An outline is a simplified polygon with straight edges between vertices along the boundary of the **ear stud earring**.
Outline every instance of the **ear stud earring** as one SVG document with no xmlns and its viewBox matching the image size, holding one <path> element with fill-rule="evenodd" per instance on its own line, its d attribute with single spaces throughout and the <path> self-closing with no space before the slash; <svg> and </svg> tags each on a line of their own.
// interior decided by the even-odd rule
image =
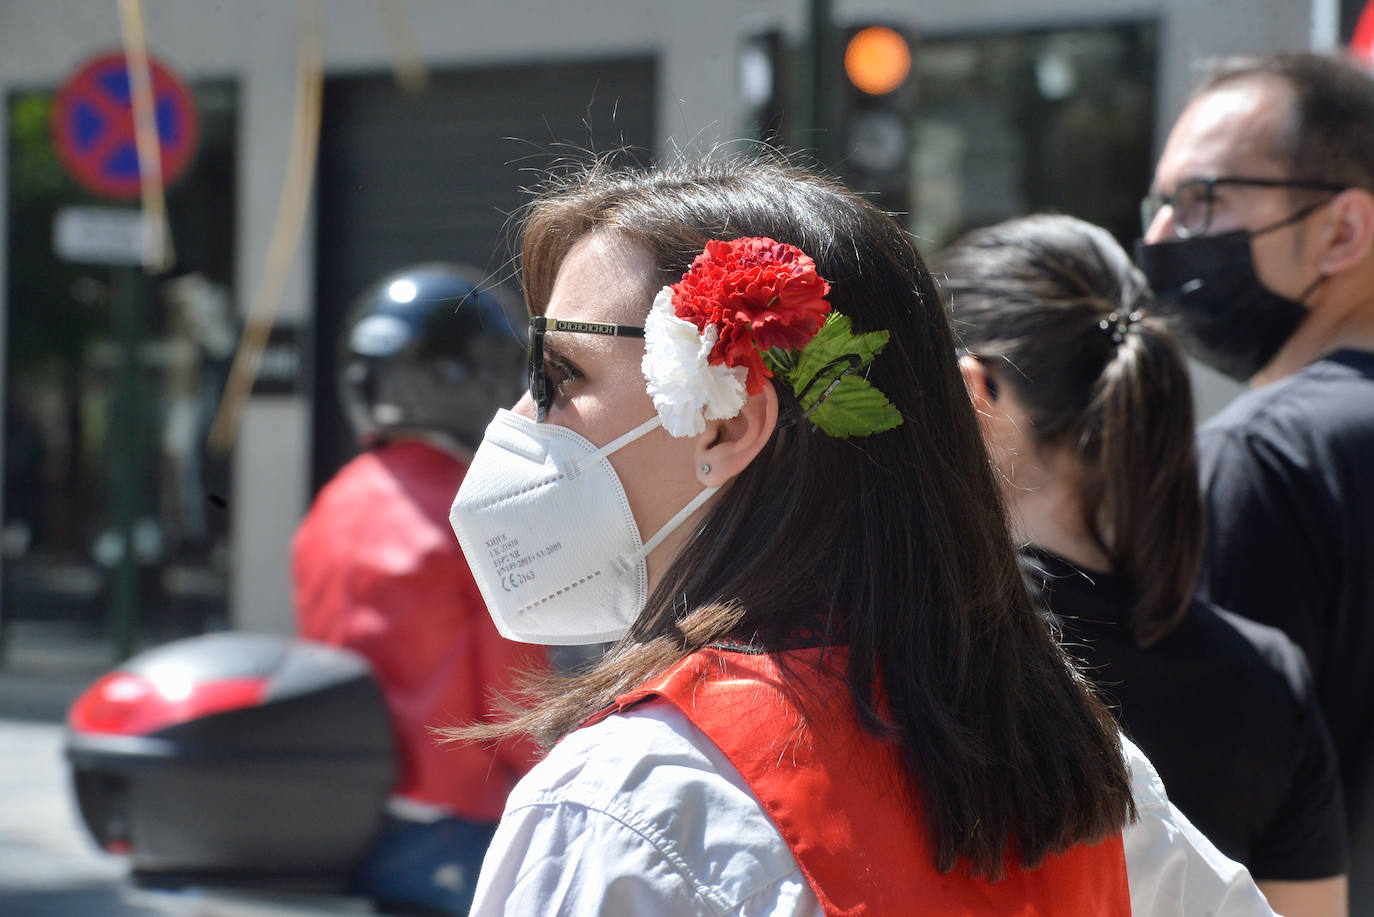
<svg viewBox="0 0 1374 917">
<path fill-rule="evenodd" d="M 700 470 L 701 475 L 708 475 L 711 471 L 711 465 L 707 463 L 702 463 Z"/>
</svg>

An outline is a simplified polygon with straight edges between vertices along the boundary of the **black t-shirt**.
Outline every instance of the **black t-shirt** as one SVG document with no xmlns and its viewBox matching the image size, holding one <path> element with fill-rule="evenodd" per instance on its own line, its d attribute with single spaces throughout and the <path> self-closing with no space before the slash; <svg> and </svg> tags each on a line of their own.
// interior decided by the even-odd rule
<svg viewBox="0 0 1374 917">
<path fill-rule="evenodd" d="M 1374 874 L 1374 851 L 1374 353 L 1344 349 L 1278 382 L 1243 394 L 1199 432 L 1201 478 L 1209 520 L 1206 559 L 1199 594 L 1233 612 L 1281 628 L 1305 650 L 1341 764 L 1352 850 L 1352 913 L 1374 913 Z"/>
<path fill-rule="evenodd" d="M 1081 661 L 1126 734 L 1146 753 L 1163 779 L 1169 798 L 1223 853 L 1245 864 L 1257 880 L 1309 880 L 1346 872 L 1344 816 L 1334 749 L 1315 701 L 1303 654 L 1281 633 L 1196 600 L 1174 631 L 1145 650 L 1135 645 L 1127 622 L 1136 594 L 1120 576 L 1081 572 L 1058 556 L 1032 549 L 1023 556 L 1023 569 L 1060 625 L 1066 650 Z"/>
</svg>

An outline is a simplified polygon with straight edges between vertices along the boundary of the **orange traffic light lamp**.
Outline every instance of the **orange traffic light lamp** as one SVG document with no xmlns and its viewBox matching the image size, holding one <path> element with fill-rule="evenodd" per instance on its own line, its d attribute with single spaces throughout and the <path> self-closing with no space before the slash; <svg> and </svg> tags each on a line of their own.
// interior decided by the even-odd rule
<svg viewBox="0 0 1374 917">
<path fill-rule="evenodd" d="M 844 68 L 849 81 L 862 92 L 877 96 L 891 93 L 902 85 L 910 74 L 912 58 L 910 45 L 906 38 L 894 29 L 884 26 L 869 26 L 856 31 L 850 38 L 844 51 Z"/>
</svg>

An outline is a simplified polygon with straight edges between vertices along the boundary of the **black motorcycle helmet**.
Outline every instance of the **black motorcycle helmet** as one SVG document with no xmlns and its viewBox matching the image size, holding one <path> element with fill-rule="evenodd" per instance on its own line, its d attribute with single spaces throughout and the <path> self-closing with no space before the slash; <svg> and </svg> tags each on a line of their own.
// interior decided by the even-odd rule
<svg viewBox="0 0 1374 917">
<path fill-rule="evenodd" d="M 474 451 L 496 409 L 514 403 L 524 390 L 524 313 L 515 300 L 473 270 L 441 262 L 412 266 L 385 277 L 360 296 L 346 321 L 340 344 L 339 377 L 341 403 L 360 445 L 366 448 L 400 435 L 417 435 L 451 441 Z"/>
</svg>

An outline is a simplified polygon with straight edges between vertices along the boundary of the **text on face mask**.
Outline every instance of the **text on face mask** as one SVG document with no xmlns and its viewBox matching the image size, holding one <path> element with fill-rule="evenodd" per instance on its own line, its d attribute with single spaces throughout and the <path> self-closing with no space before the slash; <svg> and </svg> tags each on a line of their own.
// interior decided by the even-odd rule
<svg viewBox="0 0 1374 917">
<path fill-rule="evenodd" d="M 563 548 L 561 542 L 555 542 L 528 554 L 523 553 L 519 546 L 519 539 L 505 534 L 501 534 L 486 540 L 484 544 L 489 553 L 489 557 L 504 591 L 510 591 L 535 580 L 535 571 L 527 569 L 530 565 L 541 559 L 552 555 Z"/>
</svg>

